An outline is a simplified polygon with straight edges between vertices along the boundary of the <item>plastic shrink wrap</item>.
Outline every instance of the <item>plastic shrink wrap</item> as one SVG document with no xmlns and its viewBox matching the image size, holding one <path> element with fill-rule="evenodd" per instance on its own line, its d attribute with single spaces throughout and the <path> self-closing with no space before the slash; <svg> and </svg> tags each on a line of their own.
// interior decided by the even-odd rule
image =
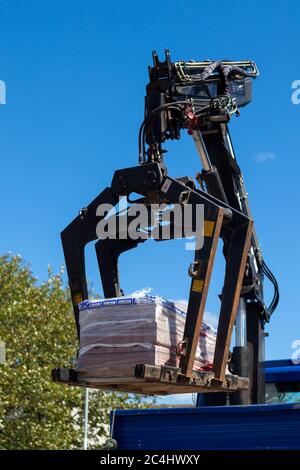
<svg viewBox="0 0 300 470">
<path fill-rule="evenodd" d="M 108 368 L 112 370 L 128 367 L 133 367 L 138 364 L 179 366 L 179 358 L 176 354 L 176 347 L 183 338 L 186 312 L 183 305 L 169 301 L 142 291 L 131 296 L 95 301 L 87 300 L 79 303 L 80 339 L 80 345 L 77 361 L 77 368 L 81 370 Z M 196 354 L 194 366 L 195 371 L 208 367 L 212 364 L 216 337 L 216 331 L 208 325 L 203 323 Z"/>
</svg>

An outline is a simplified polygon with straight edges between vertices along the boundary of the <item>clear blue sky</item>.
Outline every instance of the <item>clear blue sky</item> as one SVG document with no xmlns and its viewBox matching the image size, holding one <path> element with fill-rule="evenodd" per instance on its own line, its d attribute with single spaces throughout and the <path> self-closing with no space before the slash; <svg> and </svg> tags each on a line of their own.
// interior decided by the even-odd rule
<svg viewBox="0 0 300 470">
<path fill-rule="evenodd" d="M 300 338 L 299 293 L 299 139 L 300 107 L 291 104 L 291 82 L 300 78 L 299 51 L 299 33 L 300 5 L 298 1 L 225 1 L 124 1 L 32 0 L 28 1 L 2 0 L 0 4 L 1 23 L 0 36 L 0 79 L 7 83 L 7 104 L 0 106 L 0 134 L 2 218 L 0 236 L 0 252 L 18 253 L 31 263 L 33 271 L 41 280 L 46 278 L 48 262 L 57 270 L 63 262 L 59 233 L 85 205 L 109 183 L 115 169 L 137 164 L 137 133 L 143 114 L 143 99 L 152 48 L 161 53 L 167 47 L 171 49 L 173 59 L 255 59 L 262 75 L 254 84 L 253 103 L 243 110 L 240 119 L 232 118 L 231 131 L 239 163 L 244 173 L 256 226 L 267 262 L 277 276 L 280 284 L 281 301 L 269 327 L 270 337 L 267 341 L 267 358 L 291 357 L 291 341 Z M 186 298 L 188 291 L 187 268 L 193 253 L 184 251 L 182 242 L 149 243 L 124 256 L 121 263 L 123 286 L 127 292 L 147 286 L 169 298 Z M 194 175 L 199 169 L 198 159 L 190 139 L 186 136 L 178 143 L 170 145 L 167 160 L 171 176 Z M 99 292 L 96 265 L 90 248 L 88 254 L 89 277 Z M 216 286 L 211 293 L 217 294 L 222 278 L 220 259 L 214 278 Z M 209 312 L 217 313 L 219 300 L 210 296 L 207 307 Z"/>
</svg>

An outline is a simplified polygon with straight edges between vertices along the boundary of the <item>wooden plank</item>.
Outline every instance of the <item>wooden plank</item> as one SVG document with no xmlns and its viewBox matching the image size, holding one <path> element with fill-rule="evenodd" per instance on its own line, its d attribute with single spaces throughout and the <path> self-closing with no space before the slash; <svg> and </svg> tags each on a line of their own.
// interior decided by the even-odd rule
<svg viewBox="0 0 300 470">
<path fill-rule="evenodd" d="M 86 370 L 84 369 L 76 369 L 77 373 L 82 377 L 88 376 L 111 377 L 115 377 L 134 376 L 135 368 L 135 367 L 112 368 L 107 367 L 98 367 L 98 368 Z"/>
<path fill-rule="evenodd" d="M 206 393 L 230 391 L 234 391 L 236 389 L 230 389 L 226 387 L 222 387 L 222 388 L 192 385 L 185 385 L 158 383 L 142 382 L 144 381 L 134 383 L 130 382 L 126 382 L 118 384 L 116 383 L 103 383 L 89 381 L 91 382 L 78 382 L 74 384 L 68 384 L 72 385 L 104 390 L 115 390 L 123 392 L 141 393 L 147 395 L 167 395 L 171 394 L 194 393 Z"/>
<path fill-rule="evenodd" d="M 219 381 L 214 381 L 212 372 L 202 371 L 193 371 L 193 378 L 183 377 L 184 381 L 181 382 L 175 381 L 180 379 L 180 375 L 177 368 L 165 366 L 161 367 L 148 365 L 144 365 L 144 370 L 148 372 L 145 377 L 136 378 L 131 367 L 130 369 L 130 375 L 121 377 L 102 377 L 100 368 L 95 370 L 101 375 L 88 375 L 92 371 L 81 371 L 69 369 L 56 369 L 52 376 L 54 381 L 74 386 L 86 387 L 107 390 L 116 390 L 125 392 L 140 393 L 148 395 L 164 395 L 182 393 L 202 392 L 229 391 L 233 391 L 239 388 L 244 389 L 248 387 L 248 379 L 238 377 L 231 375 L 226 376 L 224 382 L 220 385 Z M 161 379 L 158 379 L 158 368 L 160 372 Z M 167 382 L 169 374 L 171 372 L 171 379 Z"/>
<path fill-rule="evenodd" d="M 82 377 L 78 374 L 78 382 L 83 382 L 81 383 L 87 382 L 94 383 L 113 384 L 134 383 L 132 384 L 139 383 L 146 383 L 146 380 L 142 378 L 136 378 L 132 376 L 122 377 L 106 377 L 106 378 L 94 376 L 86 376 Z"/>
</svg>

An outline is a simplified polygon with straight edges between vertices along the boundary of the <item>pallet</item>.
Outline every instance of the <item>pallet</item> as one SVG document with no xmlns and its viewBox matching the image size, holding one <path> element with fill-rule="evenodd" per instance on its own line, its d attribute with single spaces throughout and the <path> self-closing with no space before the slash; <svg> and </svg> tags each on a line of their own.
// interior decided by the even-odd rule
<svg viewBox="0 0 300 470">
<path fill-rule="evenodd" d="M 101 368 L 88 371 L 62 368 L 57 368 L 52 370 L 52 378 L 53 382 L 74 386 L 117 391 L 149 395 L 163 395 L 187 393 L 227 392 L 231 392 L 239 390 L 247 390 L 249 379 L 226 373 L 224 382 L 215 379 L 213 372 L 203 371 L 193 371 L 193 375 L 189 378 L 181 374 L 180 369 L 174 367 L 139 364 L 133 368 L 131 367 L 113 371 L 108 368 Z"/>
</svg>

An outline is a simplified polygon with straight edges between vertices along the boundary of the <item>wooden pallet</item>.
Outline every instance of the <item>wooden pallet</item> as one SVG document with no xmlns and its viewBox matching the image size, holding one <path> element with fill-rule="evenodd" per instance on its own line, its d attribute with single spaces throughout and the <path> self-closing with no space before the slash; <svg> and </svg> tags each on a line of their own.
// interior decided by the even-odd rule
<svg viewBox="0 0 300 470">
<path fill-rule="evenodd" d="M 221 382 L 215 379 L 212 372 L 203 371 L 199 372 L 194 371 L 192 376 L 189 378 L 181 374 L 178 368 L 166 366 L 157 366 L 140 364 L 133 368 L 131 367 L 113 371 L 108 368 L 104 368 L 94 369 L 89 371 L 59 368 L 52 370 L 52 378 L 54 382 L 75 386 L 99 389 L 138 393 L 148 395 L 165 395 L 183 393 L 232 392 L 238 390 L 248 390 L 248 379 L 229 374 L 225 374 L 225 380 Z"/>
</svg>

